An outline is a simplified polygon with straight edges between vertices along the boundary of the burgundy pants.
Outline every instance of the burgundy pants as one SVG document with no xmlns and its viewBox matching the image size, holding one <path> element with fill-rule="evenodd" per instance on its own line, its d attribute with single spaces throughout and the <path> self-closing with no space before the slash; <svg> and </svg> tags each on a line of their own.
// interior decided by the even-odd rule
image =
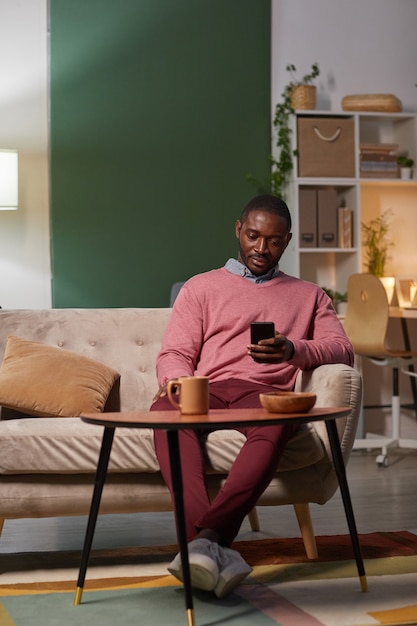
<svg viewBox="0 0 417 626">
<path fill-rule="evenodd" d="M 244 427 L 235 429 L 244 434 L 246 440 L 231 468 L 224 485 L 211 503 L 209 498 L 205 475 L 205 460 L 202 446 L 207 433 L 191 430 L 179 431 L 179 441 L 183 481 L 184 505 L 186 521 L 187 538 L 190 542 L 200 530 L 209 528 L 217 532 L 221 538 L 223 545 L 230 546 L 236 536 L 245 517 L 252 509 L 274 476 L 283 451 L 287 442 L 295 433 L 298 427 L 292 424 Z M 210 383 L 210 409 L 239 408 L 260 408 L 259 395 L 260 391 L 277 390 L 263 385 L 233 379 L 225 381 Z M 154 437 L 156 453 L 163 477 L 172 495 L 172 488 L 167 438 L 166 431 L 154 430 Z M 161 410 L 174 409 L 166 396 L 152 404 L 151 410 Z"/>
</svg>

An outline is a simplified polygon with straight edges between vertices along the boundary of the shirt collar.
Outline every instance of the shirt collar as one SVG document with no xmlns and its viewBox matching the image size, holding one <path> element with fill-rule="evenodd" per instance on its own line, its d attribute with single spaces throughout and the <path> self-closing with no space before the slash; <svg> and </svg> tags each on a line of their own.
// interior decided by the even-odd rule
<svg viewBox="0 0 417 626">
<path fill-rule="evenodd" d="M 279 275 L 279 263 L 265 274 L 260 276 L 255 276 L 245 265 L 241 263 L 236 259 L 230 258 L 226 263 L 224 267 L 231 273 L 235 275 L 241 276 L 257 284 L 264 283 Z"/>
</svg>

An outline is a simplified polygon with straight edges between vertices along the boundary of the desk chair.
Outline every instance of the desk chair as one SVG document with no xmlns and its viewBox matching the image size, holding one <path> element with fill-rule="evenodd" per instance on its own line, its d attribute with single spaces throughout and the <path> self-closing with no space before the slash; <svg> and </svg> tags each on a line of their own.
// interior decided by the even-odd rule
<svg viewBox="0 0 417 626">
<path fill-rule="evenodd" d="M 388 447 L 417 448 L 417 440 L 400 438 L 400 420 L 399 369 L 409 374 L 408 368 L 417 362 L 417 352 L 403 349 L 391 349 L 386 346 L 386 337 L 389 318 L 389 305 L 385 289 L 380 280 L 371 274 L 355 274 L 350 276 L 348 283 L 348 301 L 344 327 L 347 334 L 352 343 L 356 355 L 368 358 L 374 365 L 392 368 L 392 395 L 391 400 L 392 422 L 392 433 L 390 437 L 375 435 L 371 433 L 366 434 L 364 439 L 356 439 L 352 449 L 374 449 L 381 448 L 381 453 L 376 458 L 377 464 L 383 467 L 389 466 Z"/>
</svg>

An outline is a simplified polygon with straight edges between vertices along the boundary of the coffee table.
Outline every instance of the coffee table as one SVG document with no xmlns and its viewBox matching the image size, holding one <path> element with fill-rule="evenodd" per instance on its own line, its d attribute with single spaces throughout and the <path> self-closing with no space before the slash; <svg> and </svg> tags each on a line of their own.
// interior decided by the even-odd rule
<svg viewBox="0 0 417 626">
<path fill-rule="evenodd" d="M 194 429 L 206 429 L 211 430 L 228 429 L 238 426 L 261 426 L 282 424 L 288 422 L 299 424 L 316 421 L 325 421 L 331 448 L 332 457 L 341 493 L 362 591 L 367 591 L 367 582 L 359 540 L 337 430 L 336 419 L 346 416 L 350 411 L 350 407 L 326 408 L 315 407 L 307 413 L 269 413 L 263 409 L 210 410 L 207 415 L 181 415 L 177 410 L 86 414 L 80 419 L 87 423 L 104 426 L 104 430 L 97 468 L 95 483 L 86 531 L 74 601 L 74 605 L 79 605 L 81 601 L 87 568 L 104 484 L 115 431 L 116 428 L 145 428 L 167 430 L 174 498 L 177 520 L 177 534 L 182 562 L 187 622 L 188 626 L 195 626 L 194 616 L 183 500 L 183 488 L 178 434 L 179 430 Z"/>
</svg>

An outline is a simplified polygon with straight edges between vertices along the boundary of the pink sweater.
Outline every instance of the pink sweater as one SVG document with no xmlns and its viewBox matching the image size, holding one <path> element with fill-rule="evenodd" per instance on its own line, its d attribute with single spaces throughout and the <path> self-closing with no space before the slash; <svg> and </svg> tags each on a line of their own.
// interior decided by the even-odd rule
<svg viewBox="0 0 417 626">
<path fill-rule="evenodd" d="M 189 375 L 207 375 L 212 382 L 232 378 L 268 384 L 284 390 L 292 390 L 299 369 L 307 370 L 326 363 L 342 363 L 353 365 L 353 351 L 329 299 L 319 286 L 281 273 L 277 277 L 261 284 L 255 284 L 222 268 L 194 276 L 183 286 L 176 300 L 157 360 L 157 375 L 160 386 L 164 385 L 169 379 Z M 247 353 L 247 347 L 250 342 L 250 325 L 251 321 L 274 321 L 276 330 L 289 338 L 294 343 L 294 357 L 289 361 L 278 365 L 256 363 Z"/>
</svg>

